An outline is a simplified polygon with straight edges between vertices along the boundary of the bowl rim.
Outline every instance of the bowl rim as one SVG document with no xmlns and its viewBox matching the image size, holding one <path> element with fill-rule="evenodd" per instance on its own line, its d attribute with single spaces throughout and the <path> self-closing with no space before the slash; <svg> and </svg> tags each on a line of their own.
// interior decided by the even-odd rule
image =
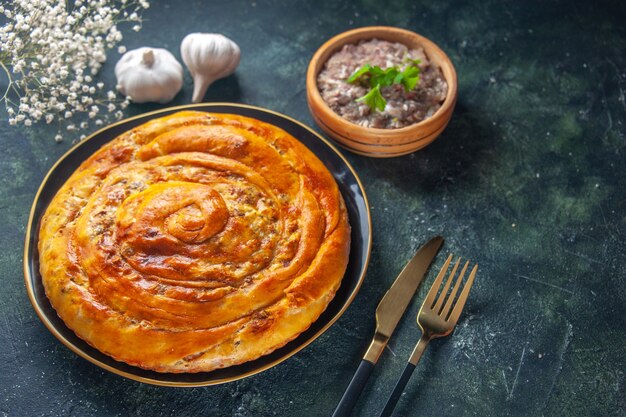
<svg viewBox="0 0 626 417">
<path fill-rule="evenodd" d="M 317 49 L 309 63 L 306 76 L 306 88 L 310 111 L 317 113 L 319 118 L 327 118 L 347 127 L 358 136 L 365 134 L 375 134 L 381 136 L 394 136 L 412 133 L 438 121 L 455 107 L 458 87 L 458 81 L 455 68 L 450 58 L 439 46 L 424 36 L 410 30 L 391 26 L 366 26 L 339 33 L 328 40 Z M 413 39 L 427 50 L 433 51 L 442 58 L 440 67 L 448 85 L 448 90 L 445 98 L 440 108 L 431 116 L 419 122 L 404 127 L 390 129 L 365 127 L 352 122 L 342 117 L 331 109 L 321 96 L 317 83 L 317 76 L 330 56 L 342 46 L 359 40 L 378 37 L 384 40 L 391 34 L 398 35 L 405 38 Z M 450 78 L 446 77 L 444 69 L 444 63 L 450 73 Z M 314 111 L 311 101 L 318 107 Z M 327 55 L 322 63 L 322 56 Z"/>
<path fill-rule="evenodd" d="M 405 147 L 409 145 L 414 145 L 418 146 L 421 144 L 430 144 L 430 137 L 434 134 L 439 135 L 444 131 L 448 124 L 447 122 L 437 127 L 425 134 L 417 138 L 412 137 L 404 141 L 393 143 L 382 143 L 368 142 L 362 139 L 357 140 L 357 139 L 350 137 L 343 137 L 342 142 L 340 145 L 345 144 L 349 146 L 352 144 L 359 146 L 366 146 L 381 149 L 387 149 L 401 147 Z M 323 130 L 332 132 L 333 135 L 342 135 L 338 131 L 327 125 L 324 120 L 315 115 L 314 114 L 313 119 Z"/>
</svg>

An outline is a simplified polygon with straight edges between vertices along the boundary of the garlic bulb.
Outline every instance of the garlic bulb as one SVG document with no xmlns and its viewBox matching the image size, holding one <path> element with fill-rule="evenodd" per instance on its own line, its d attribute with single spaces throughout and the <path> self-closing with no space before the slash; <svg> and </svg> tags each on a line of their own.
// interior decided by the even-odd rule
<svg viewBox="0 0 626 417">
<path fill-rule="evenodd" d="M 184 62 L 187 66 L 194 80 L 194 90 L 192 100 L 195 103 L 200 102 L 204 96 L 209 86 L 216 80 L 227 76 L 234 72 L 240 60 L 240 50 L 237 44 L 228 38 L 220 34 L 200 33 L 193 33 L 186 36 L 181 43 L 181 55 Z"/>
<path fill-rule="evenodd" d="M 182 88 L 183 80 L 183 67 L 169 51 L 161 48 L 155 48 L 143 47 L 126 52 L 115 65 L 115 74 L 117 78 L 117 89 L 123 94 L 130 97 L 132 101 L 137 103 L 152 102 L 165 103 L 171 101 Z"/>
</svg>

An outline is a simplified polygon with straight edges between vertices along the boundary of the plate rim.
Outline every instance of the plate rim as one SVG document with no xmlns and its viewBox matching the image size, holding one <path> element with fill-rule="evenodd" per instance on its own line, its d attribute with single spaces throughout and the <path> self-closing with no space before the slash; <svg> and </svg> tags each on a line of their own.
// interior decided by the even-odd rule
<svg viewBox="0 0 626 417">
<path fill-rule="evenodd" d="M 276 111 L 252 105 L 228 102 L 212 102 L 181 105 L 162 108 L 132 116 L 115 122 L 101 128 L 69 148 L 50 168 L 41 181 L 32 203 L 25 232 L 23 259 L 23 270 L 25 284 L 29 300 L 38 317 L 47 329 L 65 346 L 79 356 L 95 365 L 112 373 L 135 381 L 159 386 L 178 387 L 198 387 L 216 385 L 239 380 L 260 373 L 285 361 L 304 349 L 316 340 L 324 333 L 343 315 L 358 293 L 366 275 L 370 260 L 372 247 L 372 231 L 371 212 L 365 188 L 353 167 L 341 152 L 327 139 L 307 125 L 291 117 Z M 330 148 L 343 162 L 350 171 L 355 179 L 361 192 L 366 210 L 369 233 L 367 240 L 364 265 L 356 285 L 338 312 L 305 342 L 283 356 L 256 368 L 235 376 L 203 381 L 167 381 L 141 376 L 119 369 L 101 361 L 87 353 L 67 339 L 55 327 L 39 305 L 32 283 L 29 253 L 31 249 L 31 235 L 33 231 L 37 204 L 44 189 L 57 167 L 77 149 L 88 141 L 110 129 L 137 119 L 176 111 L 189 110 L 202 107 L 220 107 L 243 108 L 270 114 L 287 120 L 303 128 Z"/>
</svg>

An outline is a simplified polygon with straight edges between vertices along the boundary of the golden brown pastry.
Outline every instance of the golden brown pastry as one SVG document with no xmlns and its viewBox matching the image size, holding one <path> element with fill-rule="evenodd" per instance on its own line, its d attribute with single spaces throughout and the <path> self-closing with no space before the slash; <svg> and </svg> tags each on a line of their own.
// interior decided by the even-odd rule
<svg viewBox="0 0 626 417">
<path fill-rule="evenodd" d="M 206 372 L 255 359 L 285 345 L 309 327 L 327 307 L 339 286 L 347 264 L 351 233 L 343 200 L 331 173 L 307 148 L 284 131 L 272 125 L 242 116 L 196 112 L 182 112 L 147 123 L 123 134 L 99 150 L 79 167 L 54 197 L 42 219 L 39 239 L 40 269 L 47 296 L 63 321 L 80 337 L 105 354 L 132 365 L 161 372 Z"/>
</svg>

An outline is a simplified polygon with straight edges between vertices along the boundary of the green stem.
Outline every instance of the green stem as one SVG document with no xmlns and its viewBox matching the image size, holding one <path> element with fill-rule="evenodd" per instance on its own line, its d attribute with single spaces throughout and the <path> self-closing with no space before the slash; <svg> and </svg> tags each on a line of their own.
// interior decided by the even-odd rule
<svg viewBox="0 0 626 417">
<path fill-rule="evenodd" d="M 5 72 L 8 78 L 9 82 L 7 88 L 2 97 L 0 101 L 4 101 L 7 97 L 7 96 L 13 85 L 13 80 L 10 72 L 3 62 L 0 61 L 0 65 Z"/>
</svg>

